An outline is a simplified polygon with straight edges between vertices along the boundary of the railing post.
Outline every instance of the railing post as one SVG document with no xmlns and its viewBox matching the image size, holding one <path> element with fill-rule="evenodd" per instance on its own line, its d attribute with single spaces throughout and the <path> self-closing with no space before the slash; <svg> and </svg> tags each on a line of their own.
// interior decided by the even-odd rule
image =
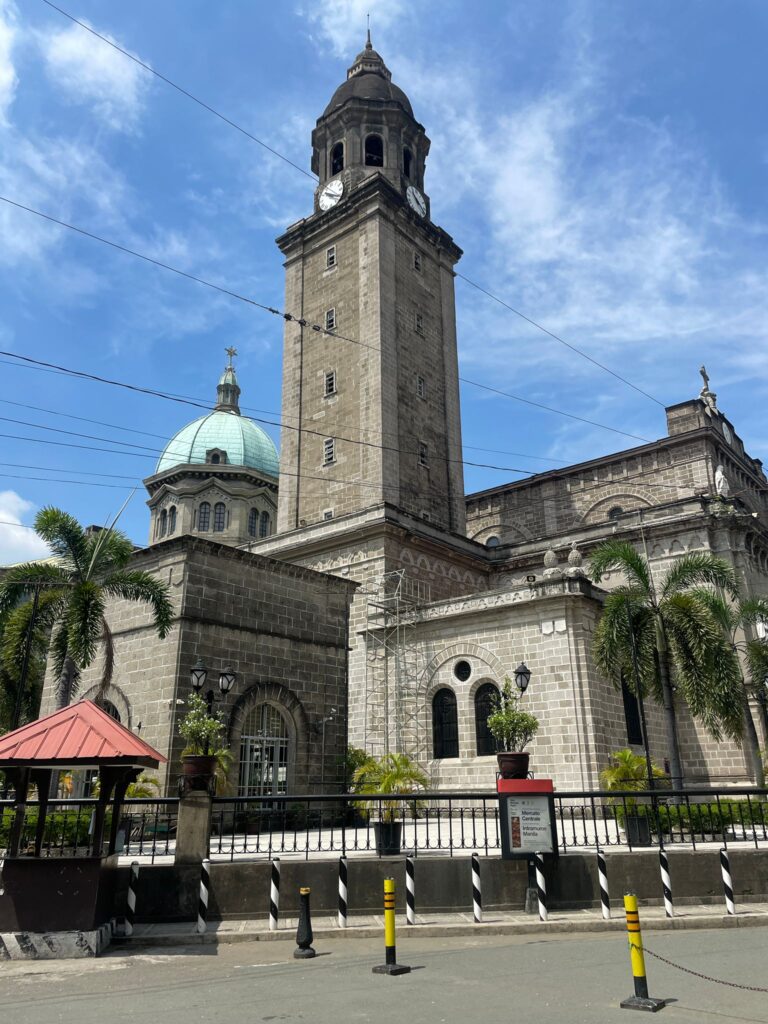
<svg viewBox="0 0 768 1024">
<path fill-rule="evenodd" d="M 209 794 L 202 790 L 192 790 L 180 797 L 177 826 L 176 844 L 174 858 L 174 864 L 199 864 L 208 857 L 209 850 L 212 810 L 212 801 Z"/>
</svg>

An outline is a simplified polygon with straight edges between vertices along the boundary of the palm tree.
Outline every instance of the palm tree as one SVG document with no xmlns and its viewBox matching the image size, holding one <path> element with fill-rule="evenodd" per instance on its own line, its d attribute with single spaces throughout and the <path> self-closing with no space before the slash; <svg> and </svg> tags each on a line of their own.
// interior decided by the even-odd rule
<svg viewBox="0 0 768 1024">
<path fill-rule="evenodd" d="M 404 753 L 389 753 L 378 759 L 372 756 L 368 757 L 355 771 L 353 777 L 353 792 L 374 796 L 382 796 L 408 794 L 427 787 L 429 782 L 427 775 Z M 378 803 L 384 821 L 393 821 L 397 811 L 398 803 L 394 800 L 385 800 Z"/>
<path fill-rule="evenodd" d="M 11 622 L 22 619 L 31 605 L 30 594 L 37 590 L 39 595 L 39 622 L 50 629 L 49 654 L 57 680 L 57 709 L 68 705 L 76 693 L 81 672 L 92 663 L 100 647 L 104 650 L 104 664 L 96 700 L 104 696 L 111 682 L 114 666 L 113 636 L 105 615 L 107 599 L 115 598 L 144 602 L 150 606 L 158 635 L 163 639 L 171 628 L 172 608 L 167 587 L 147 572 L 126 568 L 134 551 L 131 541 L 112 525 L 97 532 L 86 532 L 74 517 L 54 507 L 45 507 L 37 514 L 34 524 L 35 531 L 50 546 L 54 561 L 21 564 L 10 569 L 0 582 L 0 621 Z M 6 627 L 3 659 L 6 664 L 19 663 L 21 639 L 28 631 Z"/>
<path fill-rule="evenodd" d="M 623 677 L 634 688 L 633 644 L 642 693 L 650 692 L 663 706 L 673 789 L 681 789 L 683 781 L 672 680 L 673 674 L 679 697 L 716 740 L 741 737 L 743 723 L 739 665 L 733 651 L 708 605 L 701 601 L 701 588 L 713 586 L 737 600 L 738 585 L 734 569 L 725 561 L 707 553 L 692 553 L 679 557 L 660 580 L 654 581 L 648 562 L 626 541 L 610 540 L 600 545 L 590 557 L 591 574 L 597 583 L 609 572 L 620 571 L 627 581 L 608 595 L 602 617 L 595 632 L 594 657 L 598 668 L 619 686 Z"/>
<path fill-rule="evenodd" d="M 741 706 L 744 727 L 743 731 L 753 778 L 758 787 L 765 786 L 765 775 L 759 740 L 749 704 L 750 695 L 758 696 L 764 691 L 768 661 L 768 640 L 755 637 L 750 640 L 737 640 L 738 633 L 758 622 L 768 622 L 768 600 L 763 598 L 749 599 L 737 602 L 728 601 L 722 594 L 705 588 L 694 590 L 697 598 L 707 606 L 718 623 L 736 656 L 742 655 L 746 664 L 749 680 L 745 676 L 739 660 L 739 674 L 741 686 Z"/>
</svg>

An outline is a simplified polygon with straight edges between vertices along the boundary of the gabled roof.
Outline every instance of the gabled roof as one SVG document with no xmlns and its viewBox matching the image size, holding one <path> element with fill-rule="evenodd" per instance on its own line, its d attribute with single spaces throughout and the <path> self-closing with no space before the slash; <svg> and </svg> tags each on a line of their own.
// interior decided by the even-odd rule
<svg viewBox="0 0 768 1024">
<path fill-rule="evenodd" d="M 0 768 L 15 766 L 46 767 L 131 766 L 156 768 L 168 759 L 114 719 L 90 700 L 82 700 L 0 737 Z"/>
</svg>

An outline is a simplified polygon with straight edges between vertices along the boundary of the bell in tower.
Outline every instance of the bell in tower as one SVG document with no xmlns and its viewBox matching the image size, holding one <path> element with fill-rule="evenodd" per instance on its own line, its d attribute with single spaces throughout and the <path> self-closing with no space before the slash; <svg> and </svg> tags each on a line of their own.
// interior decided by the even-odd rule
<svg viewBox="0 0 768 1024">
<path fill-rule="evenodd" d="M 425 215 L 429 202 L 423 194 L 424 169 L 430 143 L 421 124 L 415 120 L 410 102 L 404 92 L 392 82 L 392 77 L 381 56 L 373 49 L 369 32 L 366 44 L 347 71 L 347 79 L 335 91 L 312 135 L 313 152 L 312 168 L 320 180 L 316 199 L 319 210 L 328 210 L 365 178 L 374 174 L 383 175 L 405 198 L 413 199 L 416 192 L 421 199 Z"/>
</svg>

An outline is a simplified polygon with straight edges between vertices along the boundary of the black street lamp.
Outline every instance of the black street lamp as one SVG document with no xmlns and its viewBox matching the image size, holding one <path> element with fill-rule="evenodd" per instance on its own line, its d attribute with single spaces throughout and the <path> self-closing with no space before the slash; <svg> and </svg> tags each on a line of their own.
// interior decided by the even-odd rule
<svg viewBox="0 0 768 1024">
<path fill-rule="evenodd" d="M 520 692 L 521 696 L 526 692 L 532 675 L 531 671 L 524 662 L 521 662 L 516 669 L 514 673 L 515 678 L 515 682 Z"/>
<path fill-rule="evenodd" d="M 190 681 L 194 692 L 200 694 L 206 682 L 208 671 L 200 656 L 190 671 Z M 237 678 L 236 674 L 231 667 L 227 666 L 219 673 L 218 687 L 223 699 L 230 692 Z M 210 688 L 205 695 L 208 715 L 212 715 L 215 698 L 214 690 Z M 208 744 L 206 740 L 206 755 L 208 752 Z"/>
</svg>

